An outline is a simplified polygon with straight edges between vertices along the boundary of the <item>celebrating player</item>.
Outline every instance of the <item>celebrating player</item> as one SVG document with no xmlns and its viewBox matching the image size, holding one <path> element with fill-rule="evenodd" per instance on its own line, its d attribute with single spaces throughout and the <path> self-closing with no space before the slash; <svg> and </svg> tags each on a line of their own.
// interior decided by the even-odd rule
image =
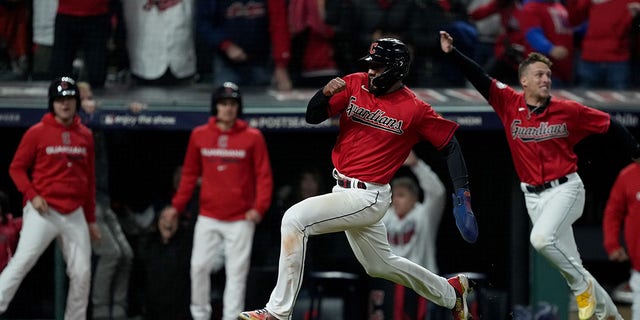
<svg viewBox="0 0 640 320">
<path fill-rule="evenodd" d="M 529 240 L 534 248 L 558 268 L 576 297 L 580 319 L 590 319 L 595 312 L 599 320 L 608 317 L 622 319 L 610 297 L 592 275 L 583 267 L 571 226 L 582 214 L 585 201 L 585 191 L 583 183 L 577 172 L 577 158 L 573 148 L 577 143 L 590 134 L 606 133 L 623 142 L 634 160 L 640 163 L 640 147 L 633 137 L 625 128 L 606 113 L 580 104 L 551 97 L 550 93 L 551 81 L 551 62 L 544 56 L 538 53 L 531 53 L 519 66 L 519 80 L 524 92 L 520 94 L 508 86 L 488 76 L 479 65 L 455 49 L 452 37 L 446 32 L 440 31 L 441 49 L 453 59 L 476 89 L 485 97 L 503 123 L 513 158 L 515 169 L 521 181 L 521 188 L 524 194 L 528 213 L 533 224 Z"/>
<path fill-rule="evenodd" d="M 368 64 L 368 72 L 354 73 L 341 78 L 334 78 L 313 96 L 307 105 L 306 119 L 309 123 L 318 124 L 333 116 L 340 116 L 340 132 L 332 152 L 336 184 L 331 193 L 308 198 L 292 206 L 283 216 L 281 226 L 281 248 L 277 283 L 265 308 L 241 313 L 238 318 L 248 320 L 289 319 L 301 286 L 307 241 L 313 235 L 344 231 L 355 256 L 369 275 L 388 279 L 408 287 L 437 304 L 452 309 L 455 320 L 466 320 L 468 316 L 466 297 L 469 288 L 468 279 L 463 274 L 447 279 L 391 252 L 384 224 L 380 222 L 392 202 L 389 182 L 417 142 L 425 140 L 444 152 L 456 192 L 454 198 L 457 224 L 465 240 L 475 243 L 478 233 L 476 221 L 471 209 L 466 166 L 454 133 L 459 125 L 441 117 L 427 104 L 419 99 L 402 81 L 409 71 L 410 57 L 407 46 L 397 39 L 385 38 L 372 42 L 368 55 L 361 59 Z"/>
<path fill-rule="evenodd" d="M 49 88 L 49 112 L 43 116 L 42 120 L 27 130 L 17 149 L 10 167 L 9 172 L 17 188 L 23 195 L 24 206 L 23 217 L 23 225 L 16 253 L 0 276 L 0 313 L 5 312 L 21 282 L 50 243 L 57 238 L 67 266 L 66 271 L 70 280 L 64 319 L 85 319 L 89 297 L 91 273 L 91 246 L 90 239 L 100 239 L 100 233 L 95 221 L 95 201 L 96 191 L 94 161 L 94 141 L 90 130 L 82 125 L 77 113 L 80 103 L 79 92 L 74 79 L 67 77 L 53 79 Z"/>
</svg>

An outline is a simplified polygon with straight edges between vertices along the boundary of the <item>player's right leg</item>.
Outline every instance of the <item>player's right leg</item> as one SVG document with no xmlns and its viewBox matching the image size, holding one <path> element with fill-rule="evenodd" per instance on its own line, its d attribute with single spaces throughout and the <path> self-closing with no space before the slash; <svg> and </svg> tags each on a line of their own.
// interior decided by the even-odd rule
<svg viewBox="0 0 640 320">
<path fill-rule="evenodd" d="M 345 232 L 350 245 L 356 257 L 370 276 L 384 278 L 409 288 L 438 305 L 451 309 L 456 320 L 467 320 L 468 313 L 466 303 L 466 295 L 469 290 L 468 282 L 465 276 L 461 275 L 448 279 L 437 275 L 405 258 L 393 254 L 387 240 L 386 229 L 381 221 L 370 226 L 351 229 Z"/>
<path fill-rule="evenodd" d="M 300 289 L 304 266 L 307 240 L 310 236 L 343 231 L 349 228 L 370 225 L 380 220 L 389 206 L 391 197 L 389 185 L 377 187 L 372 186 L 367 189 L 347 189 L 335 186 L 333 193 L 308 198 L 294 205 L 284 213 L 281 224 L 281 244 L 277 282 L 265 309 L 241 313 L 240 319 L 268 319 L 269 313 L 277 319 L 288 319 L 292 313 L 296 298 Z"/>
<path fill-rule="evenodd" d="M 0 314 L 5 312 L 24 278 L 34 265 L 45 250 L 57 235 L 59 231 L 54 224 L 47 220 L 46 215 L 42 215 L 34 209 L 29 201 L 23 209 L 23 224 L 17 248 L 14 255 L 0 275 Z"/>
<path fill-rule="evenodd" d="M 585 201 L 585 192 L 583 183 L 577 175 L 572 175 L 568 182 L 539 193 L 525 193 L 526 206 L 533 225 L 530 236 L 530 241 L 533 247 L 560 271 L 575 296 L 578 307 L 578 315 L 581 320 L 590 319 L 596 310 L 596 302 L 595 287 L 590 274 L 583 266 L 573 233 L 572 224 L 582 215 L 582 211 Z"/>
</svg>

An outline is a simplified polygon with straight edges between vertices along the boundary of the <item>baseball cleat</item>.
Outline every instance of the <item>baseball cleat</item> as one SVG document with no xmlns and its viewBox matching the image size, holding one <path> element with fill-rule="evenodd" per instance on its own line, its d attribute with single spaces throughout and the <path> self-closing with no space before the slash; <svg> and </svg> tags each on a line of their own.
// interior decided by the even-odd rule
<svg viewBox="0 0 640 320">
<path fill-rule="evenodd" d="M 238 318 L 238 320 L 278 320 L 273 316 L 265 309 L 257 309 L 259 310 L 249 311 L 245 311 L 240 314 Z"/>
<path fill-rule="evenodd" d="M 470 291 L 470 289 L 467 277 L 463 274 L 458 274 L 458 275 L 448 279 L 447 280 L 454 289 L 456 294 L 456 301 L 454 307 L 450 310 L 452 310 L 453 318 L 455 320 L 468 320 L 469 314 L 466 300 L 468 292 Z"/>
<path fill-rule="evenodd" d="M 578 315 L 580 320 L 584 320 L 591 319 L 595 311 L 596 306 L 596 302 L 594 289 L 592 281 L 588 279 L 588 286 L 586 290 L 580 294 L 576 296 L 577 306 L 578 304 Z"/>
<path fill-rule="evenodd" d="M 470 243 L 475 243 L 479 233 L 476 219 L 471 207 L 470 191 L 464 188 L 458 188 L 453 196 L 453 211 L 457 227 L 463 239 Z"/>
</svg>

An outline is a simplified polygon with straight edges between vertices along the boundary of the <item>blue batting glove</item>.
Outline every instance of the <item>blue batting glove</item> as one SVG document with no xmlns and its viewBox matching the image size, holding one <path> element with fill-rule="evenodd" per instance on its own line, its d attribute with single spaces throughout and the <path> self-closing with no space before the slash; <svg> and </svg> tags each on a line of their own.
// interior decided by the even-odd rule
<svg viewBox="0 0 640 320">
<path fill-rule="evenodd" d="M 453 212 L 458 230 L 464 240 L 470 243 L 475 243 L 479 233 L 476 219 L 471 208 L 470 191 L 464 188 L 457 189 L 455 194 L 452 194 L 453 200 Z"/>
</svg>

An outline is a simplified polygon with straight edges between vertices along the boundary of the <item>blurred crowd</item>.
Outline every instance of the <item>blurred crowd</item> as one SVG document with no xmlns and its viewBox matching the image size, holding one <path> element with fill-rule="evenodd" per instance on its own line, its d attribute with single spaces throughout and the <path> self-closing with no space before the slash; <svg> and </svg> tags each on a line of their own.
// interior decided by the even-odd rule
<svg viewBox="0 0 640 320">
<path fill-rule="evenodd" d="M 592 1 L 586 0 L 350 0 L 126 0 L 46 0 L 0 0 L 0 80 L 47 80 L 63 74 L 71 74 L 98 89 L 115 82 L 136 85 L 187 85 L 198 82 L 218 84 L 230 80 L 242 86 L 267 86 L 283 91 L 301 87 L 320 87 L 330 78 L 359 70 L 356 62 L 367 49 L 373 39 L 390 36 L 403 40 L 412 50 L 413 60 L 407 84 L 413 87 L 457 87 L 467 85 L 464 78 L 439 51 L 439 30 L 444 30 L 455 36 L 457 48 L 483 66 L 491 75 L 504 82 L 517 85 L 517 65 L 529 52 L 536 51 L 547 55 L 553 61 L 554 87 L 629 89 L 640 87 L 640 2 L 633 0 Z"/>
</svg>

